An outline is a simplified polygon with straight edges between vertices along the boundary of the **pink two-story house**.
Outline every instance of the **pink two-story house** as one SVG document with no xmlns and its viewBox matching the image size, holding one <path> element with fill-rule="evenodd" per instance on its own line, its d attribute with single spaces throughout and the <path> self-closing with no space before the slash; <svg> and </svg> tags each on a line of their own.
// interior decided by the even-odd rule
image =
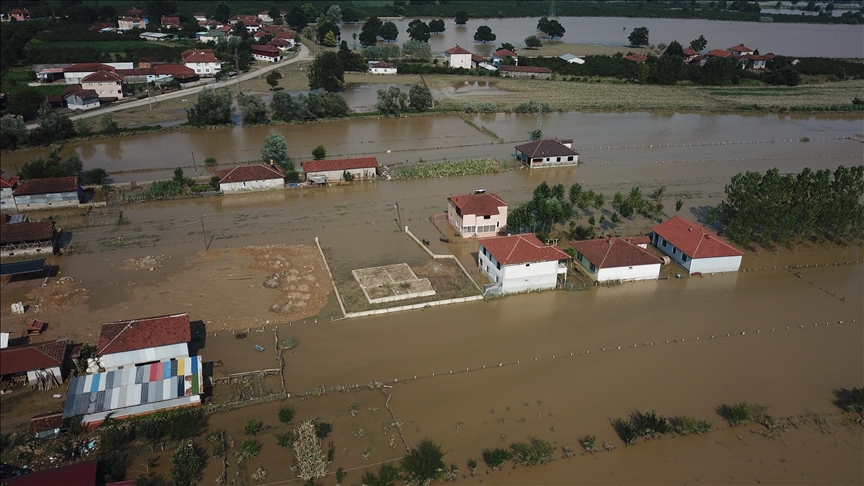
<svg viewBox="0 0 864 486">
<path fill-rule="evenodd" d="M 448 220 L 458 234 L 465 238 L 479 238 L 496 236 L 507 228 L 508 205 L 496 194 L 483 191 L 477 191 L 472 194 L 448 197 Z"/>
</svg>

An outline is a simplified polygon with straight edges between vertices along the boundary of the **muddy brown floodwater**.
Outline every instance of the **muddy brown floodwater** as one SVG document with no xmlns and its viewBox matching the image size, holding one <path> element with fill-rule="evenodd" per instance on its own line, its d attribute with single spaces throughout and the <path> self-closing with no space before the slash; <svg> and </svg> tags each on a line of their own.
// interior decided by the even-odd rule
<svg viewBox="0 0 864 486">
<path fill-rule="evenodd" d="M 864 384 L 864 254 L 860 246 L 840 247 L 821 242 L 778 251 L 746 250 L 740 273 L 626 284 L 575 292 L 555 291 L 359 319 L 332 320 L 339 313 L 332 297 L 316 317 L 273 318 L 243 340 L 211 327 L 200 353 L 206 362 L 222 362 L 217 374 L 274 368 L 273 329 L 300 342 L 285 354 L 285 384 L 299 419 L 318 417 L 334 423 L 335 460 L 329 469 L 348 468 L 347 484 L 358 484 L 364 468 L 401 456 L 404 446 L 384 405 L 388 398 L 378 390 L 303 398 L 311 390 L 381 381 L 409 446 L 427 436 L 442 445 L 446 461 L 461 468 L 459 484 L 862 484 L 864 467 L 861 425 L 851 424 L 834 403 L 836 392 Z M 443 212 L 447 196 L 484 188 L 498 193 L 513 206 L 527 200 L 537 183 L 580 183 L 607 196 L 639 184 L 645 192 L 666 185 L 668 201 L 685 200 L 681 215 L 698 220 L 707 208 L 717 204 L 730 177 L 739 171 L 778 168 L 785 172 L 861 164 L 862 146 L 858 140 L 836 139 L 861 133 L 860 119 L 827 118 L 553 114 L 544 119 L 544 130 L 564 137 L 577 123 L 586 136 L 576 142 L 585 163 L 577 168 L 345 186 L 138 204 L 122 208 L 129 224 L 69 229 L 75 253 L 50 259 L 88 295 L 57 311 L 44 311 L 50 327 L 43 339 L 59 337 L 55 330 L 75 327 L 74 336 L 95 342 L 99 322 L 190 309 L 194 320 L 218 312 L 233 323 L 242 322 L 250 303 L 265 303 L 261 281 L 271 270 L 249 270 L 247 259 L 213 259 L 218 265 L 205 268 L 201 252 L 225 256 L 224 249 L 273 244 L 312 245 L 318 236 L 335 278 L 345 278 L 352 269 L 395 263 L 423 266 L 430 258 L 398 229 L 396 202 L 400 205 L 401 223 L 431 243 L 432 252 L 455 254 L 477 278 L 471 262 L 476 243 L 441 243 L 429 217 Z M 268 485 L 291 480 L 291 454 L 276 446 L 273 434 L 286 430 L 275 419 L 278 402 L 212 415 L 210 424 L 240 440 L 242 422 L 253 417 L 265 422 L 261 455 L 229 473 L 244 479 L 260 465 L 268 470 Z M 713 422 L 716 430 L 704 436 L 664 438 L 626 447 L 610 423 L 633 412 L 653 409 L 666 416 L 686 415 Z M 545 466 L 490 471 L 480 459 L 484 448 L 505 447 L 534 436 L 558 446 L 555 461 Z M 763 437 L 764 427 L 753 423 L 731 429 L 717 412 L 718 406 L 744 401 L 771 405 L 771 413 L 788 426 L 773 438 Z M 0 330 L 20 332 L 20 320 L 11 319 L 8 302 L 28 301 L 28 294 L 70 288 L 40 280 L 3 280 Z M 3 397 L 3 433 L 24 426 L 29 416 L 52 405 L 17 392 Z M 535 126 L 536 118 L 500 115 L 476 120 L 506 139 Z M 456 117 L 426 120 L 457 140 L 488 139 Z M 616 449 L 564 459 L 560 447 L 579 449 L 579 440 L 590 434 Z M 150 148 L 136 137 L 123 144 L 124 155 L 144 161 L 143 150 L 160 156 L 165 138 Z M 214 402 L 230 401 L 244 390 L 216 385 Z M 260 394 L 281 389 L 281 381 L 271 378 L 249 389 Z M 384 138 L 392 145 L 411 134 L 396 123 Z M 646 230 L 652 222 L 637 218 L 620 229 L 629 234 Z M 268 130 L 222 132 L 222 139 L 264 136 Z M 231 285 L 246 285 L 246 280 L 228 280 L 224 272 L 244 278 L 255 273 L 249 288 L 232 294 Z M 374 123 L 357 127 L 372 141 L 382 125 Z M 202 482 L 212 482 L 218 471 L 208 457 Z M 156 469 L 167 473 L 170 451 L 165 451 Z M 208 141 L 243 152 L 210 132 Z M 480 462 L 476 477 L 469 476 L 467 460 Z M 352 418 L 347 409 L 355 401 L 361 413 Z M 324 130 L 329 123 L 292 128 Z M 187 142 L 198 134 L 169 134 Z M 165 257 L 149 269 L 147 257 Z M 265 354 L 252 350 L 253 342 L 266 346 Z M 792 272 L 783 268 L 790 264 L 806 266 Z M 435 144 L 421 135 L 418 144 Z"/>
</svg>

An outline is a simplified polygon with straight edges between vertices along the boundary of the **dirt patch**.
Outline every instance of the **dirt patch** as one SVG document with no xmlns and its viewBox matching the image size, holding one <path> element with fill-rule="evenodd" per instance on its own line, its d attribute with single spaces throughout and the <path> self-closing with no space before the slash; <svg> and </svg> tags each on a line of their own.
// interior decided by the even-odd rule
<svg viewBox="0 0 864 486">
<path fill-rule="evenodd" d="M 62 277 L 62 278 L 44 285 L 27 293 L 27 298 L 32 299 L 33 313 L 48 313 L 55 312 L 72 307 L 80 303 L 90 295 L 90 291 L 83 287 L 79 287 L 81 282 L 71 277 Z"/>
<path fill-rule="evenodd" d="M 164 255 L 156 256 L 148 256 L 150 255 L 140 258 L 131 258 L 124 261 L 123 269 L 130 270 L 143 270 L 152 271 L 157 268 L 161 268 L 166 258 Z"/>
</svg>

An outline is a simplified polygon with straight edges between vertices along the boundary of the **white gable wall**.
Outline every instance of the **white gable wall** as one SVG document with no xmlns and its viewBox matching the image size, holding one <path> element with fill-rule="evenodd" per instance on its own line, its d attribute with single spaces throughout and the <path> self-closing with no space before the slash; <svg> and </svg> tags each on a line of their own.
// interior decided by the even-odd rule
<svg viewBox="0 0 864 486">
<path fill-rule="evenodd" d="M 457 68 L 462 68 L 469 69 L 472 67 L 471 54 L 450 54 L 449 57 L 449 61 L 450 67 Z"/>
<path fill-rule="evenodd" d="M 263 191 L 277 189 L 285 189 L 284 180 L 280 178 L 276 179 L 271 179 L 229 183 L 219 183 L 220 190 L 225 194 L 242 192 Z"/>
<path fill-rule="evenodd" d="M 699 272 L 704 273 L 734 272 L 739 270 L 742 257 L 736 256 L 693 259 L 684 253 L 657 233 L 652 233 L 652 241 L 655 247 L 668 256 L 673 261 L 684 268 L 690 274 Z"/>
</svg>

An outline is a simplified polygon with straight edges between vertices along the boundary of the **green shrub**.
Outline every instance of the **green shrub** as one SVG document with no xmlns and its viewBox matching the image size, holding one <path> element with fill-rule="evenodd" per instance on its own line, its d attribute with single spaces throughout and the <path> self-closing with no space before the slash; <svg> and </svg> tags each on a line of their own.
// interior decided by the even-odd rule
<svg viewBox="0 0 864 486">
<path fill-rule="evenodd" d="M 293 449 L 292 448 L 297 439 L 297 435 L 295 431 L 290 431 L 286 433 L 279 433 L 275 434 L 277 445 L 287 450 Z"/>
<path fill-rule="evenodd" d="M 738 426 L 752 419 L 752 409 L 750 405 L 743 401 L 742 403 L 730 405 L 725 405 L 723 408 L 723 413 L 727 418 L 731 426 Z"/>
<path fill-rule="evenodd" d="M 529 443 L 515 443 L 511 445 L 512 453 L 512 460 L 519 465 L 531 466 L 546 463 L 554 460 L 554 456 L 555 448 L 549 442 L 536 438 L 531 438 Z"/>
<path fill-rule="evenodd" d="M 256 439 L 250 439 L 243 442 L 240 446 L 239 452 L 237 454 L 238 458 L 238 462 L 242 462 L 256 456 L 260 453 L 261 447 L 261 443 Z"/>
<path fill-rule="evenodd" d="M 262 426 L 262 422 L 258 421 L 254 419 L 248 419 L 245 423 L 243 429 L 243 435 L 254 436 L 258 433 L 257 432 L 261 430 Z"/>
<path fill-rule="evenodd" d="M 707 421 L 697 420 L 687 416 L 680 416 L 672 420 L 675 432 L 681 435 L 702 434 L 710 432 L 714 425 Z"/>
<path fill-rule="evenodd" d="M 512 458 L 511 453 L 505 449 L 498 448 L 491 450 L 483 450 L 483 456 L 484 462 L 495 471 L 497 469 Z"/>
<path fill-rule="evenodd" d="M 287 425 L 292 422 L 295 415 L 295 407 L 288 405 L 279 408 L 277 415 L 278 419 L 282 424 Z"/>
<path fill-rule="evenodd" d="M 846 393 L 846 396 L 842 398 L 842 407 L 845 412 L 853 412 L 864 413 L 864 387 L 860 388 L 853 388 Z"/>
<path fill-rule="evenodd" d="M 217 161 L 215 157 L 206 157 L 204 161 L 205 166 L 211 167 L 217 165 Z"/>
</svg>

